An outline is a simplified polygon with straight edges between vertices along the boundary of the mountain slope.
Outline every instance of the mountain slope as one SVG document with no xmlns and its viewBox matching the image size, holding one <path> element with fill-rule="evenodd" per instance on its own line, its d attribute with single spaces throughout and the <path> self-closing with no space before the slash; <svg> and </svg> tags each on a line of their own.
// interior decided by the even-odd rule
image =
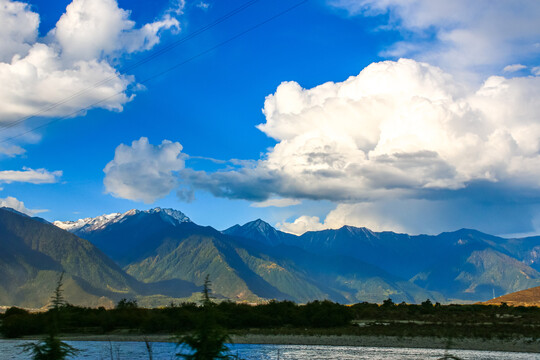
<svg viewBox="0 0 540 360">
<path fill-rule="evenodd" d="M 202 227 L 190 221 L 183 213 L 174 210 L 158 208 L 146 211 L 133 210 L 124 214 L 114 214 L 71 222 L 56 223 L 90 240 L 137 279 L 146 283 L 159 282 L 164 285 L 174 281 L 201 287 L 206 273 L 211 275 L 217 293 L 226 298 L 244 301 L 257 301 L 271 298 L 292 300 L 301 302 L 327 298 L 338 302 L 381 301 L 389 297 L 396 301 L 419 302 L 429 298 L 439 301 L 483 301 L 491 297 L 539 285 L 540 274 L 528 265 L 525 257 L 534 255 L 537 239 L 505 239 L 469 229 L 443 233 L 436 236 L 399 234 L 391 232 L 374 232 L 368 229 L 345 226 L 339 229 L 310 232 L 297 236 L 278 231 L 260 219 L 241 226 L 235 225 L 221 233 L 210 227 Z"/>
<path fill-rule="evenodd" d="M 270 298 L 285 299 L 292 299 L 248 269 L 235 252 L 235 249 L 210 231 L 204 229 L 187 234 L 181 232 L 168 234 L 162 241 L 153 254 L 139 262 L 132 263 L 126 267 L 126 271 L 142 281 L 146 282 L 175 279 L 180 279 L 192 282 L 199 285 L 203 283 L 205 275 L 210 274 L 213 284 L 213 292 L 230 299 L 252 301 Z"/>
<path fill-rule="evenodd" d="M 532 236 L 534 237 L 518 238 L 508 239 L 505 243 L 501 245 L 507 251 L 522 262 L 540 272 L 540 236 Z"/>
<path fill-rule="evenodd" d="M 366 228 L 347 226 L 335 230 L 331 229 L 319 231 L 310 231 L 300 236 L 284 233 L 274 229 L 267 223 L 257 220 L 241 226 L 236 226 L 224 231 L 225 233 L 246 238 L 268 244 L 275 245 L 279 243 L 299 247 L 309 252 L 324 255 L 335 255 L 353 257 L 360 260 L 380 267 L 393 274 L 401 277 L 410 278 L 428 266 L 432 264 L 431 258 L 424 256 L 425 252 L 432 254 L 444 253 L 444 249 L 429 236 L 412 236 L 405 234 L 399 234 L 391 232 L 374 232 Z"/>
<path fill-rule="evenodd" d="M 392 295 L 396 300 L 414 302 L 429 298 L 441 300 L 441 296 L 430 293 L 409 282 L 352 258 L 319 256 L 296 247 L 280 244 L 285 239 L 291 239 L 292 235 L 280 232 L 260 220 L 244 227 L 234 227 L 225 232 L 231 234 L 241 233 L 244 237 L 229 236 L 209 227 L 202 227 L 190 222 L 179 223 L 174 226 L 161 224 L 151 219 L 157 211 L 139 212 L 138 217 L 128 217 L 123 222 L 113 221 L 85 231 L 85 237 L 96 244 L 109 244 L 103 250 L 120 264 L 125 265 L 124 269 L 140 281 L 147 282 L 181 280 L 201 286 L 206 274 L 210 274 L 216 293 L 223 297 L 240 301 L 258 301 L 266 299 L 288 299 L 300 302 L 305 302 L 316 299 L 329 299 L 345 303 L 363 301 L 381 301 Z M 131 246 L 129 256 L 119 257 L 115 249 Z M 254 241 L 246 236 L 258 237 Z M 88 223 L 97 222 L 91 219 Z M 119 216 L 110 216 L 115 219 Z"/>
<path fill-rule="evenodd" d="M 503 294 L 538 285 L 538 272 L 529 266 L 535 264 L 539 238 L 515 239 L 506 239 L 468 229 L 442 233 L 436 236 L 422 235 L 413 236 L 388 232 L 374 232 L 368 229 L 345 226 L 339 229 L 308 232 L 300 236 L 282 236 L 278 239 L 283 243 L 296 246 L 313 253 L 325 256 L 331 255 L 351 257 L 383 269 L 393 275 L 412 279 L 415 284 L 429 291 L 440 292 L 446 297 L 459 301 L 482 301 L 493 297 L 493 293 Z M 231 228 L 226 232 L 240 234 L 262 243 L 266 241 L 260 238 L 273 233 L 266 228 L 271 225 L 263 226 L 252 222 L 240 227 Z M 255 234 L 242 229 L 261 228 L 266 229 Z"/>
<path fill-rule="evenodd" d="M 116 214 L 90 219 L 84 219 L 74 223 L 84 223 L 78 228 L 73 227 L 69 230 L 78 232 L 80 227 L 85 229 L 81 235 L 103 249 L 113 259 L 125 267 L 126 271 L 143 282 L 170 281 L 176 280 L 185 281 L 201 286 L 207 273 L 211 275 L 215 292 L 224 297 L 237 300 L 256 301 L 269 298 L 286 299 L 295 299 L 295 297 L 281 292 L 250 269 L 239 257 L 234 248 L 229 242 L 229 238 L 212 228 L 199 226 L 189 221 L 170 222 L 160 209 L 153 209 L 145 212 L 133 211 L 124 214 L 122 221 L 117 221 L 121 216 Z M 99 226 L 89 227 L 84 224 L 99 224 Z M 56 222 L 57 225 L 69 224 Z"/>
<path fill-rule="evenodd" d="M 395 300 L 413 302 L 422 301 L 429 297 L 440 301 L 443 296 L 436 296 L 402 279 L 392 276 L 373 266 L 362 263 L 352 258 L 336 257 L 327 258 L 308 253 L 298 248 L 282 246 L 272 247 L 262 244 L 253 247 L 232 238 L 223 237 L 218 234 L 193 234 L 185 238 L 168 237 L 157 250 L 155 255 L 126 267 L 126 271 L 142 281 L 155 281 L 165 279 L 180 278 L 197 284 L 202 282 L 205 274 L 211 274 L 215 292 L 230 299 L 251 301 L 263 299 L 288 299 L 300 302 L 305 302 L 317 299 L 330 299 L 337 302 L 348 303 L 363 301 L 373 301 L 380 302 L 392 295 Z"/>
<path fill-rule="evenodd" d="M 440 265 L 418 274 L 412 279 L 415 284 L 427 289 L 444 293 L 448 298 L 460 300 L 483 301 L 490 299 L 497 295 L 504 294 L 540 285 L 540 273 L 517 260 L 492 249 L 488 248 L 481 250 L 474 250 L 470 252 L 464 252 L 463 255 L 440 263 Z"/>
<path fill-rule="evenodd" d="M 91 306 L 111 306 L 121 298 L 135 298 L 143 300 L 148 297 L 159 297 L 166 301 L 172 298 L 184 298 L 199 290 L 193 283 L 179 281 L 144 284 L 127 274 L 114 262 L 88 241 L 80 238 L 49 223 L 40 221 L 23 214 L 0 208 L 0 275 L 0 305 L 13 305 L 38 308 L 47 305 L 61 272 L 65 272 L 64 283 L 64 294 L 67 301 L 73 304 Z"/>
<path fill-rule="evenodd" d="M 426 291 L 404 279 L 394 276 L 375 266 L 359 261 L 352 257 L 332 255 L 318 255 L 294 246 L 282 245 L 271 247 L 256 243 L 244 244 L 246 251 L 245 256 L 248 263 L 250 257 L 264 260 L 268 262 L 272 268 L 285 269 L 303 279 L 324 294 L 320 299 L 326 298 L 343 303 L 355 303 L 364 301 L 373 302 L 381 302 L 390 297 L 398 302 L 404 301 L 412 303 L 421 302 L 428 298 L 441 302 L 445 301 L 443 296 L 435 292 Z M 287 292 L 299 291 L 296 285 Z"/>
<path fill-rule="evenodd" d="M 463 229 L 452 233 L 443 233 L 437 236 L 438 240 L 445 244 L 445 252 L 436 258 L 436 264 L 428 267 L 413 277 L 414 283 L 429 290 L 440 291 L 449 298 L 459 300 L 484 301 L 498 295 L 505 294 L 535 286 L 540 285 L 540 273 L 514 257 L 506 250 L 507 240 L 502 238 L 489 235 L 473 230 Z"/>
<path fill-rule="evenodd" d="M 10 294 L 0 299 L 2 303 L 13 304 L 17 303 L 25 306 L 40 307 L 46 304 L 58 277 L 62 271 L 66 271 L 65 292 L 67 300 L 76 303 L 83 301 L 88 304 L 110 304 L 119 297 L 127 296 L 134 293 L 133 287 L 137 282 L 125 273 L 92 244 L 56 227 L 4 209 L 0 209 L 0 246 L 2 250 L 0 257 L 0 268 L 5 275 L 1 281 L 5 293 Z"/>
</svg>

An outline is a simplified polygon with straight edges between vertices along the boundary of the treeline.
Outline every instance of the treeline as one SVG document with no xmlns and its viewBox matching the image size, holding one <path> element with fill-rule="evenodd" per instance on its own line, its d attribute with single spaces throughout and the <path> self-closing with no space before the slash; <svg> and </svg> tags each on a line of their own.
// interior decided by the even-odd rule
<svg viewBox="0 0 540 360">
<path fill-rule="evenodd" d="M 369 335 L 465 337 L 493 337 L 526 336 L 535 340 L 540 338 L 540 307 L 517 307 L 486 305 L 447 305 L 433 304 L 428 300 L 419 305 L 395 304 L 390 299 L 381 304 L 361 303 L 349 306 L 326 301 L 315 301 L 302 305 L 287 301 L 275 301 L 255 306 L 225 302 L 213 305 L 216 323 L 233 333 L 250 332 L 292 334 L 346 334 Z M 148 309 L 138 307 L 136 301 L 121 300 L 114 309 L 92 308 L 64 305 L 53 315 L 59 317 L 61 325 L 60 333 L 95 334 L 105 334 L 126 329 L 134 333 L 149 334 L 178 334 L 190 332 L 194 329 L 203 309 L 195 303 L 172 304 L 162 308 Z M 0 330 L 4 337 L 45 334 L 52 315 L 51 311 L 36 313 L 13 307 L 0 316 L 1 323 Z"/>
<path fill-rule="evenodd" d="M 66 333 L 107 333 L 120 329 L 127 329 L 139 331 L 143 333 L 180 333 L 193 330 L 197 323 L 197 319 L 203 311 L 201 307 L 194 303 L 172 304 L 166 307 L 151 309 L 138 307 L 135 301 L 121 300 L 114 309 L 80 307 L 69 305 L 65 305 L 60 308 L 58 314 L 62 325 L 61 332 Z M 316 301 L 301 306 L 289 301 L 278 302 L 272 301 L 267 304 L 254 306 L 229 302 L 214 304 L 217 323 L 225 329 L 270 328 L 287 326 L 294 327 L 306 327 L 323 328 L 345 326 L 352 320 L 352 314 L 347 307 L 328 301 Z M 19 337 L 25 335 L 40 334 L 46 332 L 51 316 L 51 311 L 34 313 L 19 308 L 11 307 L 2 316 L 1 333 L 6 337 Z"/>
</svg>

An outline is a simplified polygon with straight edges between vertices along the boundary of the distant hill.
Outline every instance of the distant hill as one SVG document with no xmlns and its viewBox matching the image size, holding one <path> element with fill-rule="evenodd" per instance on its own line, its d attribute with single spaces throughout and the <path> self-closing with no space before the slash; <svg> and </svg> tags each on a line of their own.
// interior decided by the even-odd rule
<svg viewBox="0 0 540 360">
<path fill-rule="evenodd" d="M 540 286 L 536 286 L 538 287 L 531 288 L 508 294 L 487 301 L 483 304 L 490 305 L 501 305 L 503 302 L 510 306 L 540 306 Z"/>
</svg>

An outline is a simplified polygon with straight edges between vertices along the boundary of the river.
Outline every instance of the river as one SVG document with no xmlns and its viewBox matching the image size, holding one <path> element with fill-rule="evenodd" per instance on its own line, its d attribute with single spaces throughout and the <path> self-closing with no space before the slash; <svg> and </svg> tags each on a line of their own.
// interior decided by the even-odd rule
<svg viewBox="0 0 540 360">
<path fill-rule="evenodd" d="M 231 346 L 231 353 L 240 359 L 249 360 L 363 360 L 401 360 L 438 359 L 444 355 L 445 351 L 440 349 L 386 348 L 339 346 L 269 345 L 238 344 Z M 145 360 L 149 359 L 145 343 L 139 342 L 107 342 L 85 341 L 65 341 L 81 351 L 77 356 L 69 358 L 75 360 L 91 359 L 104 360 Z M 466 360 L 540 360 L 540 354 L 530 353 L 498 352 L 462 350 L 452 350 L 450 354 Z M 23 340 L 0 340 L 0 359 L 13 360 L 27 360 L 30 356 L 21 352 L 20 345 L 30 342 Z M 155 342 L 151 343 L 154 360 L 170 360 L 175 359 L 176 347 L 174 343 Z"/>
</svg>

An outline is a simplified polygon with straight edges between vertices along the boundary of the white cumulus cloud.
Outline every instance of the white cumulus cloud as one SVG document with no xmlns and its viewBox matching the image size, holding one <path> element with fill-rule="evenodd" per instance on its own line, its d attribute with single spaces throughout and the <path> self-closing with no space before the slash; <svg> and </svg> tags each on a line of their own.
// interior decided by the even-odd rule
<svg viewBox="0 0 540 360">
<path fill-rule="evenodd" d="M 101 58 L 105 55 L 113 55 L 117 53 L 133 52 L 150 49 L 159 42 L 158 32 L 171 28 L 180 29 L 179 21 L 167 14 L 160 20 L 145 25 L 140 28 L 135 28 L 135 22 L 129 19 L 130 12 L 120 8 L 115 0 L 74 0 L 67 6 L 66 11 L 59 20 L 53 32 L 61 47 L 64 58 L 76 60 L 89 60 Z"/>
<path fill-rule="evenodd" d="M 176 173 L 184 168 L 184 161 L 185 155 L 181 153 L 182 147 L 181 143 L 163 140 L 161 144 L 156 146 L 150 144 L 147 138 L 143 137 L 132 142 L 131 146 L 122 144 L 116 148 L 114 159 L 107 164 L 104 170 L 105 174 L 104 184 L 107 192 L 117 197 L 148 203 L 152 203 L 157 199 L 165 196 L 179 185 Z"/>
<path fill-rule="evenodd" d="M 339 83 L 329 82 L 311 89 L 304 89 L 294 82 L 285 82 L 271 95 L 266 98 L 264 109 L 266 121 L 258 128 L 278 142 L 261 160 L 234 170 L 227 169 L 212 173 L 189 171 L 182 173 L 194 186 L 211 191 L 216 196 L 263 201 L 274 195 L 287 198 L 326 199 L 336 201 L 364 201 L 392 197 L 423 197 L 438 189 L 460 190 L 475 181 L 499 182 L 504 181 L 519 182 L 540 190 L 540 125 L 540 77 L 511 78 L 491 77 L 476 91 L 471 92 L 439 68 L 412 60 L 402 59 L 371 64 L 358 75 Z"/>
<path fill-rule="evenodd" d="M 531 76 L 508 78 L 497 76 L 488 77 L 478 88 L 472 90 L 438 67 L 408 59 L 373 63 L 344 82 L 329 82 L 306 90 L 295 82 L 284 82 L 266 99 L 263 110 L 267 121 L 257 127 L 278 142 L 257 161 L 246 162 L 214 172 L 185 170 L 179 175 L 195 188 L 210 191 L 215 196 L 263 202 L 273 198 L 329 200 L 340 205 L 321 223 L 312 217 L 302 218 L 297 222 L 280 224 L 282 229 L 295 233 L 322 227 L 338 227 L 347 223 L 379 229 L 404 230 L 400 224 L 411 223 L 411 219 L 397 216 L 384 218 L 384 212 L 378 211 L 371 216 L 365 216 L 375 203 L 392 201 L 417 201 L 416 206 L 433 210 L 441 205 L 437 199 L 443 195 L 450 200 L 462 197 L 503 204 L 514 201 L 534 202 L 540 195 L 540 77 Z M 465 223 L 467 218 L 456 218 L 454 224 Z M 484 192 L 489 192 L 489 198 L 478 198 Z M 407 205 L 400 204 L 400 208 L 406 211 Z"/>
<path fill-rule="evenodd" d="M 19 200 L 14 197 L 9 196 L 5 198 L 0 198 L 0 207 L 7 207 L 28 215 L 31 216 L 36 216 L 34 215 L 41 213 L 46 212 L 49 210 L 43 209 L 27 209 L 23 202 Z"/>
<path fill-rule="evenodd" d="M 10 61 L 13 55 L 27 51 L 36 40 L 38 33 L 37 29 L 39 24 L 39 18 L 38 14 L 32 12 L 27 4 L 21 2 L 4 0 L 0 0 L 0 27 L 0 61 Z"/>
<path fill-rule="evenodd" d="M 73 0 L 48 35 L 41 38 L 38 33 L 39 15 L 23 2 L 7 0 L 0 0 L 0 85 L 0 124 L 10 125 L 19 124 L 3 134 L 7 137 L 26 131 L 24 118 L 30 116 L 51 117 L 71 115 L 82 109 L 94 107 L 120 111 L 133 96 L 128 93 L 128 86 L 136 80 L 131 76 L 119 73 L 115 66 L 120 62 L 116 60 L 126 54 L 150 49 L 159 42 L 161 33 L 166 30 L 180 31 L 180 23 L 169 11 L 155 21 L 138 27 L 129 17 L 130 11 L 119 8 L 116 0 Z"/>
<path fill-rule="evenodd" d="M 321 223 L 319 217 L 315 216 L 304 216 L 306 215 L 298 217 L 294 222 L 290 223 L 289 222 L 277 223 L 276 226 L 279 230 L 289 233 L 300 235 L 308 231 L 317 231 L 329 228 L 327 225 Z"/>
</svg>

